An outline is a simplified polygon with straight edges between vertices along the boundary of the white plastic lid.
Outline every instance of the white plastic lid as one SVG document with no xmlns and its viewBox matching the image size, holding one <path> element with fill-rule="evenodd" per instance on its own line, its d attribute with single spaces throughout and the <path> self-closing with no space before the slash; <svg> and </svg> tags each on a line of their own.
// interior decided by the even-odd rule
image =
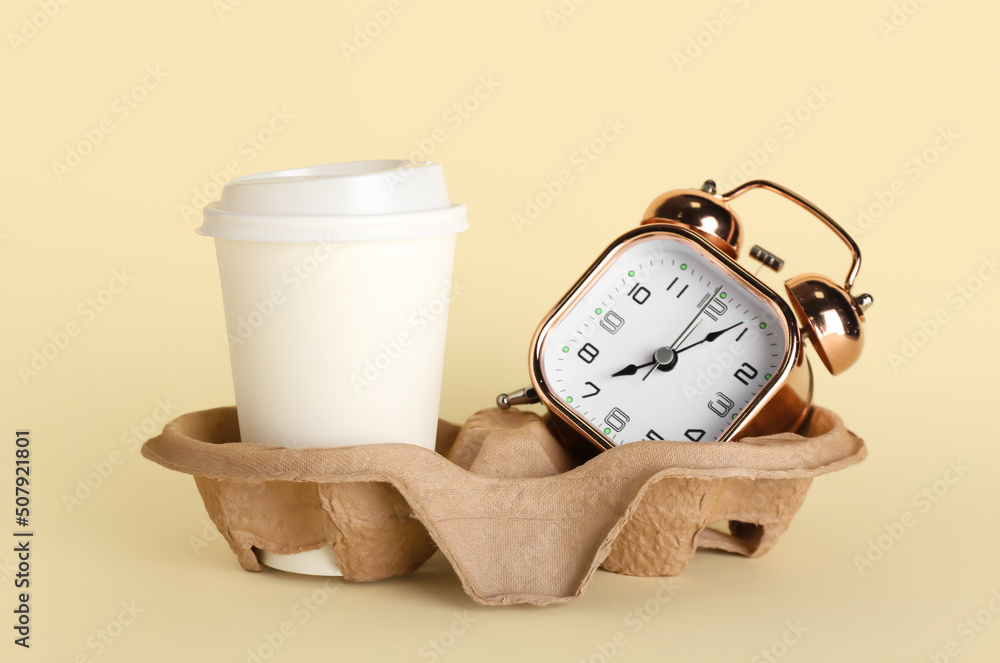
<svg viewBox="0 0 1000 663">
<path fill-rule="evenodd" d="M 465 205 L 451 205 L 441 166 L 435 163 L 400 160 L 374 160 L 332 164 L 249 175 L 231 181 L 224 186 L 221 199 L 204 207 L 204 222 L 197 232 L 210 237 L 254 241 L 356 241 L 408 239 L 454 234 L 468 229 Z"/>
</svg>

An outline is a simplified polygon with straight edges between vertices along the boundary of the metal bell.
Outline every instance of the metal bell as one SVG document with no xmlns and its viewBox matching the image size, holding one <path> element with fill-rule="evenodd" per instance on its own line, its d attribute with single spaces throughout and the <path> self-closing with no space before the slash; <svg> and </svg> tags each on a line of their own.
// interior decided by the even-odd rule
<svg viewBox="0 0 1000 663">
<path fill-rule="evenodd" d="M 716 184 L 711 180 L 707 180 L 701 189 L 681 189 L 669 191 L 659 196 L 649 205 L 644 214 L 642 224 L 657 223 L 667 223 L 680 225 L 694 230 L 726 254 L 734 259 L 738 258 L 742 235 L 741 222 L 735 213 L 716 191 Z"/>
</svg>

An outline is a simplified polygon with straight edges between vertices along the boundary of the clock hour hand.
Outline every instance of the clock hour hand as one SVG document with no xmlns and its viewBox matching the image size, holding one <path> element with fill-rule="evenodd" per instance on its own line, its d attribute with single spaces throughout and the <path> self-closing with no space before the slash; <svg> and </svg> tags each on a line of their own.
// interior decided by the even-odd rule
<svg viewBox="0 0 1000 663">
<path fill-rule="evenodd" d="M 650 366 L 655 363 L 655 361 L 651 361 L 644 364 L 640 365 L 631 364 L 617 372 L 612 374 L 610 377 L 614 377 L 631 375 L 635 375 L 639 369 L 644 368 Z"/>
<path fill-rule="evenodd" d="M 641 369 L 656 365 L 655 368 L 663 372 L 670 372 L 676 365 L 676 354 L 671 351 L 665 354 L 664 349 L 660 348 L 654 355 L 653 360 L 640 365 L 631 364 L 610 376 L 615 377 L 627 375 L 634 375 Z"/>
<path fill-rule="evenodd" d="M 730 330 L 744 323 L 741 321 L 730 326 L 724 329 L 715 331 L 708 334 L 701 340 L 688 345 L 676 351 L 678 354 L 702 343 L 714 341 Z"/>
</svg>

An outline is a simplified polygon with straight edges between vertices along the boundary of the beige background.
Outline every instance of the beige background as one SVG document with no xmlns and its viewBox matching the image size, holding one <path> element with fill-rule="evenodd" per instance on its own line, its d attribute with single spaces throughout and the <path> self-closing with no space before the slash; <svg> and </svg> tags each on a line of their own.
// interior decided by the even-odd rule
<svg viewBox="0 0 1000 663">
<path fill-rule="evenodd" d="M 949 646 L 961 661 L 995 661 L 1000 653 L 1000 617 L 989 610 L 991 593 L 1000 588 L 995 355 L 999 279 L 976 283 L 977 269 L 996 256 L 999 234 L 991 194 L 997 170 L 997 4 L 984 2 L 609 2 L 400 2 L 390 21 L 356 54 L 343 49 L 388 2 L 69 2 L 14 0 L 4 4 L 2 208 L 0 255 L 2 342 L 3 530 L 12 528 L 13 430 L 29 426 L 33 436 L 33 649 L 12 646 L 13 577 L 0 564 L 5 661 L 245 661 L 289 622 L 273 661 L 366 660 L 604 660 L 617 637 L 615 660 L 755 661 L 762 649 L 788 661 L 923 660 Z M 870 457 L 862 466 L 819 479 L 784 540 L 761 560 L 701 552 L 678 579 L 670 602 L 656 602 L 661 581 L 599 573 L 582 599 L 554 608 L 481 609 L 470 602 L 440 557 L 412 576 L 364 587 L 278 573 L 246 574 L 208 523 L 192 481 L 140 459 L 134 447 L 163 424 L 158 399 L 176 414 L 233 402 L 212 242 L 193 233 L 198 221 L 183 213 L 227 166 L 242 173 L 337 161 L 410 155 L 422 141 L 445 168 L 453 200 L 468 204 L 471 229 L 459 238 L 455 278 L 463 288 L 450 321 L 441 415 L 456 422 L 491 404 L 497 392 L 525 385 L 528 343 L 537 322 L 608 241 L 636 223 L 649 200 L 665 189 L 764 176 L 798 190 L 854 229 L 865 256 L 858 289 L 875 294 L 864 357 L 838 379 L 818 375 L 817 400 L 835 409 L 870 445 Z M 841 245 L 796 208 L 756 193 L 737 203 L 749 236 L 787 259 L 786 275 L 816 270 L 841 279 L 848 261 Z M 18 370 L 69 322 L 80 330 L 38 375 L 23 379 Z M 517 229 L 513 220 L 564 169 L 573 180 L 532 223 Z M 109 458 L 121 462 L 81 504 L 67 506 L 66 496 Z M 52 165 L 101 127 L 112 130 L 67 174 Z M 116 269 L 134 277 L 102 311 L 87 312 Z M 579 155 L 609 121 L 621 128 L 591 161 Z M 259 151 L 244 143 L 273 120 L 276 131 Z M 922 347 L 902 364 L 891 360 L 914 335 Z M 880 538 L 908 513 L 914 518 L 899 540 Z M 119 630 L 122 601 L 144 611 Z M 859 208 L 877 207 L 889 203 L 876 219 L 859 221 Z M 324 604 L 313 614 L 299 602 L 315 594 Z M 463 117 L 449 110 L 457 103 L 476 108 Z"/>
</svg>

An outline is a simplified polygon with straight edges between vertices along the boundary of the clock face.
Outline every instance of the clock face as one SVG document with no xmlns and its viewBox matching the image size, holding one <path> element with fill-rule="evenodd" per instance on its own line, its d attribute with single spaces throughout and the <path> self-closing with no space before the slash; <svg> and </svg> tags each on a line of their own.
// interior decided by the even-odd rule
<svg viewBox="0 0 1000 663">
<path fill-rule="evenodd" d="M 702 246 L 679 232 L 662 230 L 637 234 L 610 253 L 542 327 L 535 347 L 536 370 L 545 386 L 541 391 L 554 406 L 591 424 L 598 442 L 607 447 L 640 440 L 712 441 L 729 438 L 744 424 L 769 388 L 782 380 L 789 365 L 790 345 L 788 326 L 791 315 L 773 293 L 763 294 Z"/>
</svg>

